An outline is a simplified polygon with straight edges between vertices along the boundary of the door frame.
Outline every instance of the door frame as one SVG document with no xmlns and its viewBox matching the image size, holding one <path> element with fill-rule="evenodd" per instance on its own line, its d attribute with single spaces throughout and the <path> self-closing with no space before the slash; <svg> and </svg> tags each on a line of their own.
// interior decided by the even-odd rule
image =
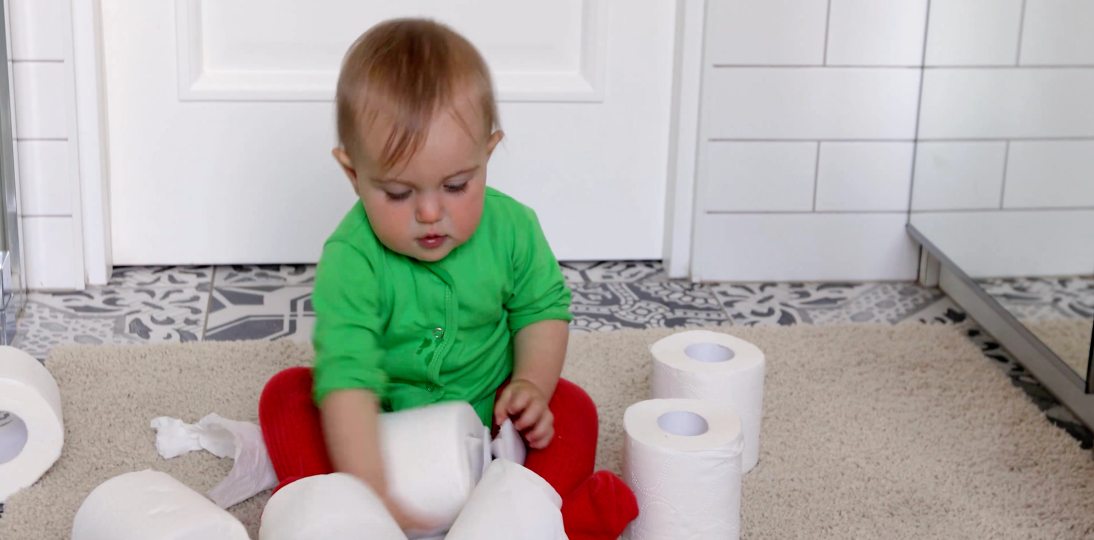
<svg viewBox="0 0 1094 540">
<path fill-rule="evenodd" d="M 73 60 L 76 106 L 76 137 L 77 143 L 80 198 L 80 219 L 77 224 L 83 238 L 83 258 L 86 285 L 105 285 L 110 278 L 112 270 L 110 238 L 108 143 L 103 65 L 102 26 L 102 8 L 100 0 L 71 0 Z"/>
</svg>

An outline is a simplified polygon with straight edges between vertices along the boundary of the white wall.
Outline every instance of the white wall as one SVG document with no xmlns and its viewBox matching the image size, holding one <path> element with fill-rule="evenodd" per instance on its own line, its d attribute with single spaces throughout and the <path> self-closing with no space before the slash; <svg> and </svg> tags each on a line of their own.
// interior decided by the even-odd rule
<svg viewBox="0 0 1094 540">
<path fill-rule="evenodd" d="M 920 143 L 916 163 L 911 221 L 972 276 L 1087 274 L 1094 272 L 1094 153 L 1094 9 L 1094 2 L 1083 0 L 932 0 L 920 121 Z"/>
<path fill-rule="evenodd" d="M 910 186 L 927 0 L 876 1 L 872 0 L 708 0 L 692 276 L 696 280 L 902 280 L 916 277 L 916 247 L 905 232 Z"/>
<path fill-rule="evenodd" d="M 85 283 L 76 125 L 75 94 L 72 56 L 70 2 L 66 0 L 7 0 L 10 17 L 12 74 L 15 106 L 14 123 L 18 169 L 22 233 L 24 240 L 24 270 L 28 289 L 82 289 Z"/>
</svg>

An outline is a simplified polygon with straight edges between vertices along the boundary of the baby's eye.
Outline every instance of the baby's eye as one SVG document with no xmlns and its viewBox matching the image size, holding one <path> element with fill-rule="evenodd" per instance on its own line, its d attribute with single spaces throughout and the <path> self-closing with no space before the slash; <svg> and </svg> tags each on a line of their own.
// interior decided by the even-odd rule
<svg viewBox="0 0 1094 540">
<path fill-rule="evenodd" d="M 457 193 L 465 191 L 468 185 L 469 181 L 465 181 L 457 184 L 446 184 L 444 187 L 447 192 L 453 193 Z"/>
<path fill-rule="evenodd" d="M 386 195 L 389 200 L 395 201 L 399 201 L 406 200 L 410 195 L 410 191 L 408 191 L 397 193 L 387 192 L 385 191 Z"/>
</svg>

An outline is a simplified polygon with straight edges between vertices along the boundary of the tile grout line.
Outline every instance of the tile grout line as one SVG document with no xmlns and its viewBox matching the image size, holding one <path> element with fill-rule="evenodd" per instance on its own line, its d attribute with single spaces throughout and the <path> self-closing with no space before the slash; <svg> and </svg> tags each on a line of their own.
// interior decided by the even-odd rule
<svg viewBox="0 0 1094 540">
<path fill-rule="evenodd" d="M 826 21 L 822 62 L 823 67 L 828 65 L 828 51 L 829 39 L 830 21 L 832 0 L 828 0 L 826 10 Z"/>
</svg>

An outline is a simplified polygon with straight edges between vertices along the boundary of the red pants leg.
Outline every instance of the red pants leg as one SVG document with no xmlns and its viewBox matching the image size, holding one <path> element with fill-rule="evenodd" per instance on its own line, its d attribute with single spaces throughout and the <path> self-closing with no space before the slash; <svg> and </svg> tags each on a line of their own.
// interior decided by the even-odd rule
<svg viewBox="0 0 1094 540">
<path fill-rule="evenodd" d="M 313 400 L 312 369 L 305 367 L 293 367 L 274 375 L 266 385 L 259 400 L 259 421 L 272 465 L 279 480 L 279 488 L 299 478 L 334 472 L 325 448 L 320 413 Z"/>
<path fill-rule="evenodd" d="M 598 417 L 594 402 L 580 387 L 564 379 L 560 379 L 548 406 L 554 417 L 554 436 L 549 445 L 541 450 L 529 449 L 525 466 L 542 477 L 563 496 L 567 495 L 593 473 L 598 433 Z"/>
<path fill-rule="evenodd" d="M 580 387 L 561 378 L 548 406 L 554 417 L 555 435 L 548 446 L 540 450 L 529 449 L 525 466 L 545 479 L 563 498 L 562 511 L 566 533 L 573 540 L 615 540 L 623 530 L 638 514 L 637 503 L 631 490 L 615 475 L 607 471 L 593 473 L 598 433 L 598 416 L 594 402 Z"/>
</svg>

